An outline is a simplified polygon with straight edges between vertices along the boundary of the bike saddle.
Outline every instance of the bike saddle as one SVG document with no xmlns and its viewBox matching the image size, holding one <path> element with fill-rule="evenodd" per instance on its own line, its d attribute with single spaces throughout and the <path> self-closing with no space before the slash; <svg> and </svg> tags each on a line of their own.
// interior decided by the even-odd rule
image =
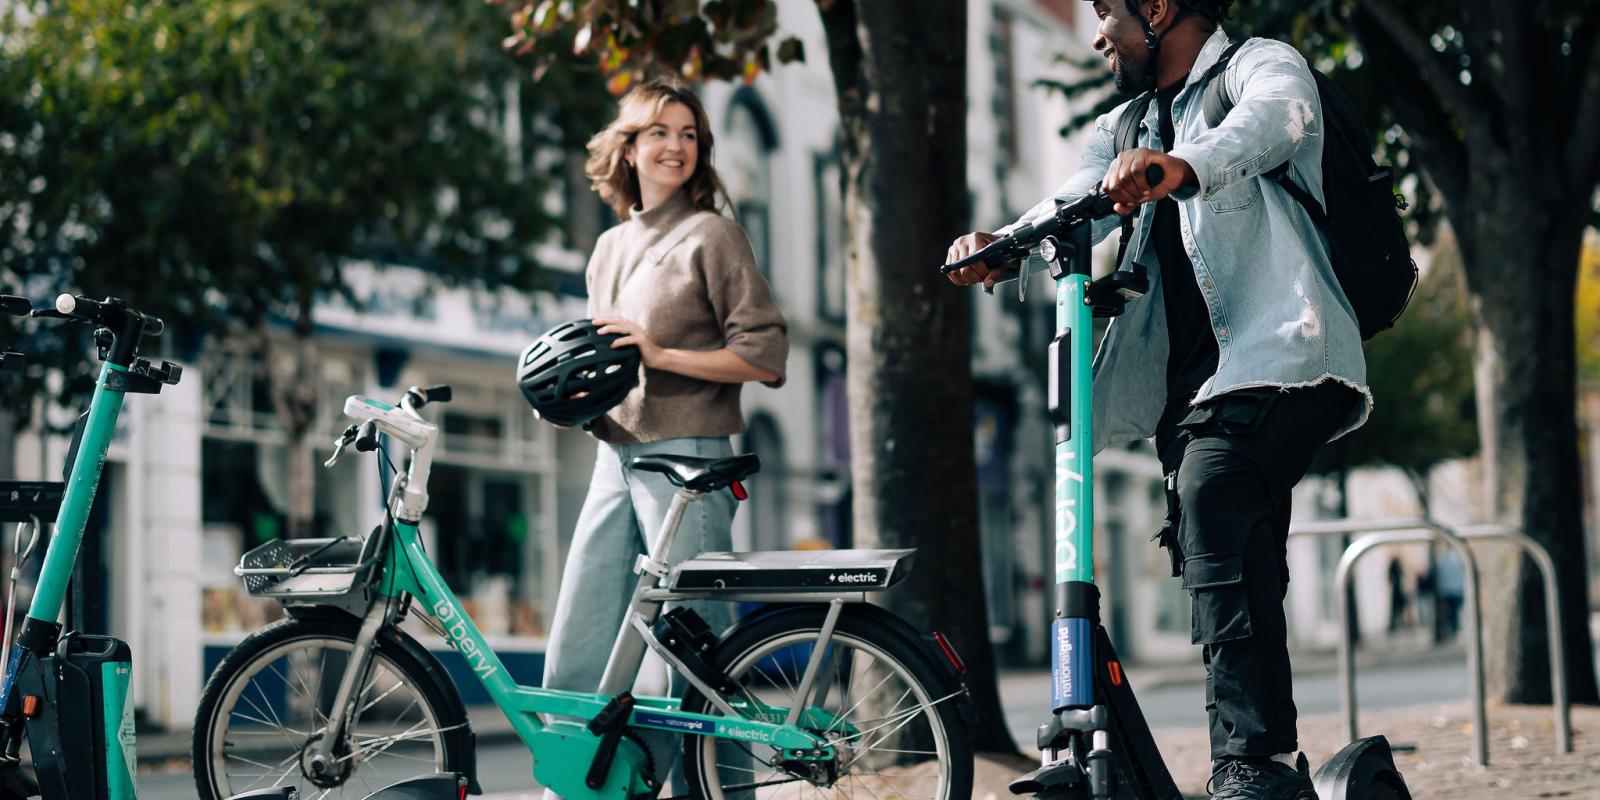
<svg viewBox="0 0 1600 800">
<path fill-rule="evenodd" d="M 635 457 L 630 463 L 631 467 L 638 470 L 664 474 L 674 486 L 704 493 L 727 487 L 733 482 L 742 480 L 759 471 L 760 461 L 754 453 L 722 458 L 708 458 L 663 454 Z"/>
</svg>

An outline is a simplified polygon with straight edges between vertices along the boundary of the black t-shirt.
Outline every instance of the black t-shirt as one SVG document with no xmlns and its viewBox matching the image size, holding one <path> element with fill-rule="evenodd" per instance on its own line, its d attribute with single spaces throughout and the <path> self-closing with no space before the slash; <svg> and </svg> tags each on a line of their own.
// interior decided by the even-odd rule
<svg viewBox="0 0 1600 800">
<path fill-rule="evenodd" d="M 1219 357 L 1218 347 L 1211 328 L 1209 312 L 1199 288 L 1194 268 L 1183 245 L 1178 203 L 1171 199 L 1164 199 L 1156 203 L 1151 240 L 1160 261 L 1160 284 L 1163 295 L 1169 342 L 1169 357 L 1167 365 L 1167 396 L 1168 416 L 1177 413 L 1191 401 L 1201 385 L 1215 373 Z M 1182 82 L 1156 92 L 1160 123 L 1160 134 L 1165 150 L 1171 150 L 1175 135 L 1172 113 L 1173 100 L 1183 87 Z"/>
</svg>

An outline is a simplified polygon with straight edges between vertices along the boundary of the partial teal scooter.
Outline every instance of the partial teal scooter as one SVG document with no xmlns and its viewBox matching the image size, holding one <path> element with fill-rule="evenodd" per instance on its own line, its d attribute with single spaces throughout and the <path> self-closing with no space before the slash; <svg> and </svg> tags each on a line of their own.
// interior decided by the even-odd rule
<svg viewBox="0 0 1600 800">
<path fill-rule="evenodd" d="M 181 367 L 163 361 L 158 367 L 137 355 L 141 338 L 160 334 L 165 324 L 158 318 L 136 311 L 115 298 L 99 301 L 63 294 L 52 309 L 35 310 L 25 298 L 0 295 L 0 311 L 14 315 L 92 323 L 103 366 L 88 411 L 79 422 L 69 454 L 66 482 L 0 482 L 0 520 L 31 524 L 35 542 L 44 523 L 55 522 L 26 618 L 14 641 L 10 637 L 11 614 L 5 619 L 5 672 L 0 687 L 0 789 L 7 800 L 38 795 L 48 800 L 130 800 L 135 797 L 133 716 L 129 693 L 133 658 L 128 644 L 112 637 L 64 632 L 58 621 L 124 396 L 131 393 L 155 394 L 180 380 Z M 20 750 L 25 737 L 32 757 L 33 777 L 21 765 Z M 1 368 L 14 369 L 21 356 L 6 352 Z"/>
</svg>

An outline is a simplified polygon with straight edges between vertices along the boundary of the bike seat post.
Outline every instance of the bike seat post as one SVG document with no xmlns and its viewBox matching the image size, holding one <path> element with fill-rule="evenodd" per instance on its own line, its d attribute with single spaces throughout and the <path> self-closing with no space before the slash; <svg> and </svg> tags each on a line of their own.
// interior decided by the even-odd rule
<svg viewBox="0 0 1600 800">
<path fill-rule="evenodd" d="M 660 617 L 663 601 L 645 599 L 646 593 L 661 586 L 671 566 L 665 563 L 669 555 L 687 505 L 698 500 L 704 493 L 680 488 L 675 494 L 663 521 L 661 530 L 655 542 L 647 544 L 648 552 L 638 557 L 633 570 L 639 577 L 629 605 L 630 611 L 623 621 L 602 676 L 599 689 L 600 693 L 614 695 L 633 686 L 645 653 L 646 643 L 635 624 L 648 628 Z"/>
<path fill-rule="evenodd" d="M 699 500 L 704 493 L 680 488 L 675 494 L 667 512 L 656 540 L 650 547 L 646 557 L 651 561 L 652 565 L 663 571 L 671 566 L 665 562 L 669 557 L 683 516 L 688 505 Z"/>
</svg>

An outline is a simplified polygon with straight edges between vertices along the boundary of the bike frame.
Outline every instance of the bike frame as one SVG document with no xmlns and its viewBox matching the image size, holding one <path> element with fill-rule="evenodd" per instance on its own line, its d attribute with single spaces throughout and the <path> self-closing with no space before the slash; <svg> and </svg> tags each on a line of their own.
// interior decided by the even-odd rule
<svg viewBox="0 0 1600 800">
<path fill-rule="evenodd" d="M 393 521 L 377 534 L 389 538 L 379 546 L 380 568 L 351 658 L 336 694 L 328 732 L 318 747 L 328 759 L 353 709 L 356 689 L 367 681 L 372 642 L 381 629 L 396 622 L 408 595 L 434 619 L 446 641 L 466 658 L 467 664 L 535 757 L 535 778 L 569 798 L 617 796 L 589 789 L 583 782 L 599 740 L 583 724 L 563 720 L 543 721 L 540 715 L 591 720 L 633 684 L 647 647 L 657 653 L 727 717 L 685 712 L 675 697 L 638 697 L 626 723 L 632 728 L 701 735 L 772 746 L 795 760 L 833 759 L 835 750 L 827 739 L 804 730 L 837 727 L 838 721 L 821 709 L 810 707 L 805 712 L 762 704 L 751 697 L 730 701 L 694 675 L 653 633 L 652 626 L 667 601 L 703 598 L 695 593 L 662 589 L 660 584 L 671 568 L 660 561 L 670 549 L 685 508 L 702 494 L 684 489 L 675 494 L 659 537 L 634 567 L 640 578 L 597 692 L 576 692 L 517 684 L 423 549 L 417 525 L 427 504 L 426 488 L 438 429 L 419 415 L 408 398 L 398 407 L 363 398 L 350 398 L 345 411 L 359 419 L 375 421 L 380 429 L 413 448 L 409 470 L 392 486 L 389 501 Z M 810 698 L 847 593 L 833 596 L 805 595 L 806 602 L 829 602 L 829 610 L 796 695 Z M 630 788 L 608 783 L 603 791 L 620 792 Z M 766 595 L 763 600 L 794 599 Z"/>
</svg>

